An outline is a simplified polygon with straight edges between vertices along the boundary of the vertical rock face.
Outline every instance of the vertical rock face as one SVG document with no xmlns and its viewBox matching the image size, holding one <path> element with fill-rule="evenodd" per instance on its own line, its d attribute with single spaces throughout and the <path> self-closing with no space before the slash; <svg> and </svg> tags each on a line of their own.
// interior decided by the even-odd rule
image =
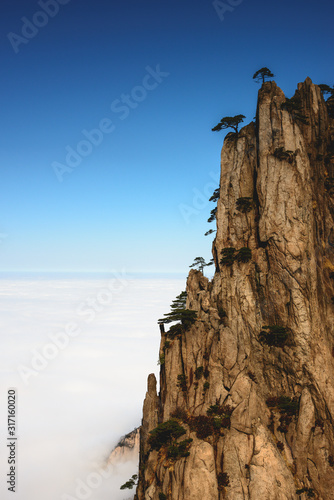
<svg viewBox="0 0 334 500">
<path fill-rule="evenodd" d="M 334 180 L 334 120 L 330 118 L 320 90 L 308 79 L 295 91 L 300 103 L 298 113 L 284 109 L 285 96 L 273 81 L 265 83 L 259 93 L 256 122 L 244 127 L 237 136 L 227 137 L 222 150 L 220 193 L 217 209 L 217 235 L 212 247 L 217 271 L 211 282 L 198 271 L 191 270 L 187 282 L 187 308 L 197 311 L 197 321 L 185 331 L 162 333 L 160 353 L 165 363 L 161 366 L 159 397 L 155 391 L 155 381 L 151 374 L 144 409 L 141 446 L 139 483 L 136 496 L 137 500 L 194 500 L 227 498 L 232 500 L 334 499 L 334 236 Z M 178 422 L 186 434 L 168 440 L 153 450 L 149 431 L 172 419 Z M 189 437 L 184 454 L 176 447 Z"/>
</svg>

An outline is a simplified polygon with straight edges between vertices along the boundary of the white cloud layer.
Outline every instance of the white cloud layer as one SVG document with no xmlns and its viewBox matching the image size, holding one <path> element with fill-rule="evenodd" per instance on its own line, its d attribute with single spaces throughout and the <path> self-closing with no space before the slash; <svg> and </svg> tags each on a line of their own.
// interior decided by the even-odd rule
<svg viewBox="0 0 334 500">
<path fill-rule="evenodd" d="M 17 414 L 17 487 L 16 500 L 123 500 L 131 497 L 131 492 L 119 490 L 120 485 L 136 472 L 137 465 L 133 463 L 122 464 L 114 471 L 103 471 L 105 460 L 120 437 L 140 424 L 143 399 L 145 395 L 147 375 L 151 372 L 158 372 L 157 360 L 160 337 L 157 321 L 168 309 L 171 302 L 185 286 L 184 279 L 135 279 L 124 277 L 112 282 L 108 279 L 18 279 L 0 279 L 0 313 L 2 350 L 0 355 L 1 413 L 0 486 L 0 498 L 13 498 L 13 494 L 7 490 L 6 477 L 8 470 L 5 441 L 7 437 L 6 422 L 7 389 L 11 387 L 17 388 L 18 401 Z M 74 322 L 81 331 L 74 336 L 65 335 L 66 325 Z M 64 345 L 62 349 L 55 346 L 54 338 Z M 45 360 L 44 353 L 54 358 Z"/>
</svg>

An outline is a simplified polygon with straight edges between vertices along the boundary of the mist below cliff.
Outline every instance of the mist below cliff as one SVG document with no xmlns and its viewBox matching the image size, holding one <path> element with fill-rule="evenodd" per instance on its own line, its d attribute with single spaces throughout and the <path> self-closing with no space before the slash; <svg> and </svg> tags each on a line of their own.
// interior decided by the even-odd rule
<svg viewBox="0 0 334 500">
<path fill-rule="evenodd" d="M 36 279 L 0 279 L 0 315 L 2 319 L 2 341 L 4 348 L 0 356 L 2 395 L 10 388 L 15 386 L 18 398 L 17 419 L 17 486 L 16 499 L 21 500 L 71 500 L 75 499 L 108 500 L 124 500 L 132 497 L 132 491 L 120 491 L 120 485 L 138 470 L 136 460 L 106 468 L 106 460 L 119 439 L 140 424 L 142 403 L 146 388 L 147 371 L 158 371 L 157 354 L 160 338 L 157 319 L 168 310 L 170 302 L 184 287 L 184 279 L 135 279 L 124 274 L 101 279 L 58 279 L 47 277 Z M 10 498 L 5 476 L 7 471 L 2 467 L 0 497 Z M 0 460 L 6 467 L 7 453 L 4 446 L 0 451 Z M 5 416 L 5 396 L 1 402 L 1 413 Z M 77 335 L 68 325 L 77 324 Z M 1 436 L 5 439 L 6 430 L 2 425 Z"/>
</svg>

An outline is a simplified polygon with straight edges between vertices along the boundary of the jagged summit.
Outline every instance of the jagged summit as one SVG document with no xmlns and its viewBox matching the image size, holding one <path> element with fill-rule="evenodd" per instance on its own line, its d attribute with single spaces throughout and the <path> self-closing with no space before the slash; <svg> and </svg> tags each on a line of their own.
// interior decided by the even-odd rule
<svg viewBox="0 0 334 500">
<path fill-rule="evenodd" d="M 317 498 L 323 500 L 334 499 L 334 356 L 334 120 L 330 117 L 320 89 L 308 77 L 298 88 L 294 97 L 288 100 L 275 82 L 265 82 L 259 90 L 256 121 L 225 138 L 221 156 L 220 196 L 217 205 L 217 234 L 212 246 L 216 269 L 211 282 L 198 271 L 191 270 L 187 282 L 187 308 L 197 311 L 197 321 L 188 328 L 162 332 L 160 352 L 164 361 L 160 373 L 160 392 L 157 396 L 155 375 L 149 375 L 148 390 L 144 404 L 141 435 L 139 482 L 136 495 L 137 500 L 215 500 L 226 499 L 275 500 Z"/>
<path fill-rule="evenodd" d="M 108 461 L 108 465 L 116 465 L 120 463 L 132 460 L 136 460 L 138 456 L 139 452 L 139 448 L 140 428 L 136 428 L 126 435 L 122 437 L 109 456 Z"/>
</svg>

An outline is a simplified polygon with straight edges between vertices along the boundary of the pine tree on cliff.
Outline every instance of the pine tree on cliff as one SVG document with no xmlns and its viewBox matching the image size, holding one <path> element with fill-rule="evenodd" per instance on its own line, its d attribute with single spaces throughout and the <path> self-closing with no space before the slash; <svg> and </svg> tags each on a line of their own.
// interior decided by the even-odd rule
<svg viewBox="0 0 334 500">
<path fill-rule="evenodd" d="M 209 201 L 216 202 L 217 202 L 220 196 L 220 187 L 216 188 L 212 195 L 209 199 Z M 215 208 L 211 210 L 209 219 L 208 220 L 209 224 L 210 223 L 217 219 L 216 218 L 217 211 L 217 207 L 215 207 Z M 211 229 L 204 234 L 206 236 L 211 234 L 215 232 L 217 232 L 212 229 Z M 212 264 L 207 264 L 210 265 Z"/>
<path fill-rule="evenodd" d="M 254 73 L 253 78 L 257 83 L 263 83 L 267 80 L 266 79 L 272 78 L 275 76 L 267 67 L 263 67 Z"/>
<path fill-rule="evenodd" d="M 175 300 L 173 300 L 171 306 L 170 305 L 171 311 L 163 316 L 166 316 L 158 320 L 158 324 L 163 324 L 170 323 L 176 321 L 180 321 L 183 326 L 186 327 L 190 326 L 196 319 L 196 311 L 186 309 L 186 304 L 187 292 L 183 291 L 180 295 L 177 296 Z"/>
<path fill-rule="evenodd" d="M 230 116 L 223 117 L 220 121 L 216 126 L 212 128 L 212 131 L 220 131 L 224 129 L 232 128 L 236 134 L 238 134 L 238 130 L 239 124 L 245 119 L 245 115 L 240 114 L 233 117 L 228 117 Z"/>
<path fill-rule="evenodd" d="M 203 275 L 204 267 L 211 266 L 213 263 L 213 259 L 211 259 L 207 264 L 203 257 L 196 257 L 192 265 L 188 266 L 191 268 L 196 268 L 202 272 Z"/>
<path fill-rule="evenodd" d="M 136 474 L 134 474 L 129 480 L 120 487 L 121 490 L 128 489 L 133 489 L 134 486 L 137 486 L 138 483 L 136 482 L 138 478 L 138 475 Z"/>
</svg>

